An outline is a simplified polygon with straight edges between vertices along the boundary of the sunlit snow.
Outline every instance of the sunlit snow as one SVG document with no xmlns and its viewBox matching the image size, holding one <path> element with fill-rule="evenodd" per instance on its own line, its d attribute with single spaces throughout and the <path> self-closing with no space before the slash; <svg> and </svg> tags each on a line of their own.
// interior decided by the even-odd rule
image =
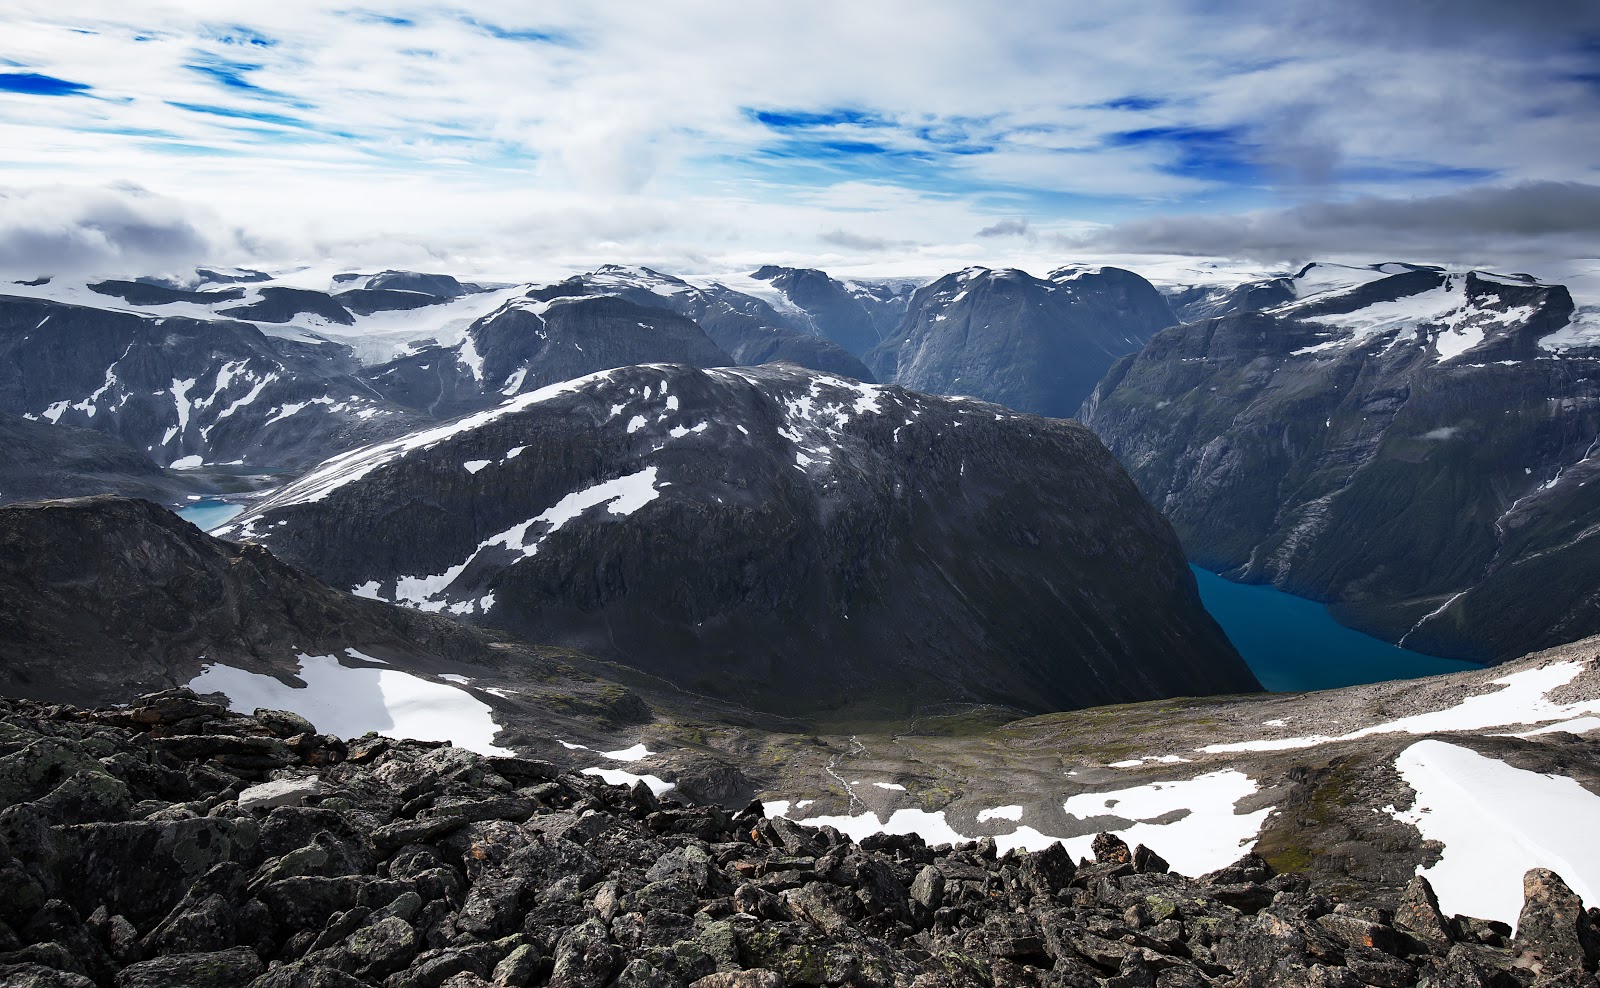
<svg viewBox="0 0 1600 988">
<path fill-rule="evenodd" d="M 489 706 L 462 690 L 391 669 L 342 666 L 334 656 L 298 654 L 299 676 L 307 685 L 302 688 L 288 686 L 273 677 L 218 664 L 210 665 L 186 685 L 198 693 L 222 692 L 228 696 L 230 709 L 247 713 L 259 707 L 288 710 L 307 718 L 321 731 L 347 738 L 374 731 L 389 737 L 451 742 L 456 746 L 487 755 L 514 755 L 513 751 L 492 744 L 498 731 Z"/>
<path fill-rule="evenodd" d="M 1426 739 L 1410 746 L 1395 759 L 1396 770 L 1418 796 L 1410 811 L 1388 810 L 1398 819 L 1416 825 L 1425 839 L 1439 841 L 1445 846 L 1437 864 L 1419 870 L 1433 885 L 1443 912 L 1516 923 L 1523 901 L 1522 877 L 1529 868 L 1544 867 L 1556 872 L 1589 904 L 1600 894 L 1600 844 L 1593 840 L 1593 822 L 1600 817 L 1600 798 L 1570 778 L 1526 771 L 1460 746 Z"/>
</svg>

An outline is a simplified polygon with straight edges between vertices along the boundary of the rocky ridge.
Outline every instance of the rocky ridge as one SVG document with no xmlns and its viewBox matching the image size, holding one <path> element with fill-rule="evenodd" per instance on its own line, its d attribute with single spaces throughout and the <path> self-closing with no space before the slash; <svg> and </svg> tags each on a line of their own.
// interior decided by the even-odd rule
<svg viewBox="0 0 1600 988">
<path fill-rule="evenodd" d="M 1059 847 L 998 855 L 992 842 L 930 847 L 916 837 L 851 838 L 766 817 L 758 803 L 736 813 L 570 774 L 531 758 L 485 757 L 442 744 L 322 735 L 300 716 L 261 708 L 245 716 L 178 689 L 105 710 L 0 700 L 0 980 L 20 988 L 225 988 L 479 986 L 782 988 L 786 985 L 1290 986 L 1592 986 L 1600 948 L 1596 915 L 1551 871 L 1529 871 L 1518 928 L 1443 913 L 1421 877 L 1391 901 L 1333 901 L 1253 855 L 1197 879 L 1174 874 L 1157 852 L 1102 834 L 1090 859 L 1075 861 Z"/>
<path fill-rule="evenodd" d="M 158 505 L 140 500 L 104 496 L 0 506 L 0 692 L 53 700 L 116 703 L 160 685 L 189 682 L 210 661 L 267 673 L 291 672 L 295 652 L 342 654 L 352 646 L 388 662 L 449 661 L 483 665 L 492 653 L 468 631 L 448 620 L 344 594 L 279 561 L 259 546 L 237 545 L 213 539 Z"/>
</svg>

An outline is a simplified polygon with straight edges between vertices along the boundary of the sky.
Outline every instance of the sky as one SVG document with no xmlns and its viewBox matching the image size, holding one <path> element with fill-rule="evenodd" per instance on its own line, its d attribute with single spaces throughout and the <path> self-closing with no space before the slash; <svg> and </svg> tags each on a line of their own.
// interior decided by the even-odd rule
<svg viewBox="0 0 1600 988">
<path fill-rule="evenodd" d="M 198 264 L 393 266 L 524 277 L 628 260 L 693 274 L 777 261 L 864 273 L 933 274 L 972 262 L 1047 268 L 1068 259 L 1168 253 L 1284 265 L 1314 258 L 1446 261 L 1528 269 L 1594 257 L 1600 244 L 1600 2 L 1352 0 L 1334 4 L 1160 0 L 1128 4 L 1045 2 L 558 2 L 361 3 L 210 0 L 8 0 L 0 14 L 0 274 L 149 273 Z"/>
</svg>

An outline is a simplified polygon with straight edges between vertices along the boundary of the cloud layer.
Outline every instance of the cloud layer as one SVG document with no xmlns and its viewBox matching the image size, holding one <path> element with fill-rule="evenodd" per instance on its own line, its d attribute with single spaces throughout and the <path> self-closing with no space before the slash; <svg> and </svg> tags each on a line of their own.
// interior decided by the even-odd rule
<svg viewBox="0 0 1600 988">
<path fill-rule="evenodd" d="M 0 15 L 0 175 L 14 189 L 68 183 L 97 190 L 123 181 L 190 202 L 250 231 L 251 243 L 292 244 L 297 253 L 546 259 L 770 256 L 821 261 L 925 252 L 982 257 L 1074 239 L 1088 223 L 1112 226 L 1107 242 L 1237 243 L 1256 253 L 1300 244 L 1297 234 L 1330 217 L 1335 228 L 1376 230 L 1382 203 L 1425 203 L 1471 189 L 1554 190 L 1596 183 L 1600 152 L 1600 4 L 1533 0 L 1511 14 L 1491 0 L 1285 4 L 1260 0 L 1165 0 L 1104 10 L 1046 0 L 1018 0 L 1001 14 L 968 0 L 819 1 L 810 5 L 523 3 L 501 0 L 353 7 L 302 0 L 153 0 L 133 6 L 111 0 L 13 0 Z M 86 223 L 82 249 L 89 258 L 137 257 L 135 232 L 98 242 Z M 1469 243 L 1503 232 L 1487 205 L 1456 231 Z M 72 235 L 42 242 L 39 261 L 71 253 Z M 1224 215 L 1211 235 L 1190 217 Z M 1423 204 L 1416 221 L 1448 235 Z"/>
<path fill-rule="evenodd" d="M 49 186 L 25 190 L 0 190 L 0 271 L 22 277 L 113 272 L 163 273 L 181 271 L 221 255 L 239 254 L 241 245 L 229 234 L 220 219 L 183 201 L 151 193 L 134 185 L 92 189 Z"/>
<path fill-rule="evenodd" d="M 1283 209 L 1219 215 L 1178 215 L 1131 220 L 1077 239 L 1078 246 L 1109 250 L 1259 258 L 1309 258 L 1337 253 L 1400 258 L 1411 256 L 1450 257 L 1559 258 L 1593 256 L 1600 247 L 1600 185 L 1572 182 L 1533 181 L 1507 186 L 1481 186 L 1412 199 L 1364 195 L 1347 201 L 1306 203 Z"/>
</svg>

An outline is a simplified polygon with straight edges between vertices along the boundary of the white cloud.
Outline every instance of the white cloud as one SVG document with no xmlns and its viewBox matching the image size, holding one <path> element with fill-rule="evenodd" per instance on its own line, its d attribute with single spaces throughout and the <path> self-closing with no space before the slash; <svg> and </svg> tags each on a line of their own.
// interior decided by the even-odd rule
<svg viewBox="0 0 1600 988">
<path fill-rule="evenodd" d="M 998 250 L 1000 237 L 971 238 L 1024 213 L 1042 242 L 1076 225 L 1182 210 L 1257 212 L 1295 200 L 1444 194 L 1465 184 L 1586 181 L 1600 155 L 1599 97 L 1578 42 L 1597 25 L 1594 5 L 1551 3 L 1530 16 L 1447 17 L 1360 0 L 1323 13 L 1252 0 L 1220 15 L 1210 3 L 1169 0 L 1104 14 L 1047 0 L 1017 2 L 1004 12 L 956 0 L 792 5 L 472 1 L 465 7 L 426 2 L 365 12 L 306 0 L 153 0 L 146 2 L 14 0 L 0 17 L 9 57 L 25 70 L 92 87 L 89 96 L 0 96 L 0 162 L 12 187 L 69 182 L 93 187 L 124 180 L 195 203 L 292 252 L 346 251 L 439 257 L 724 256 L 748 251 L 871 254 L 881 245 L 942 244 L 943 257 Z"/>
<path fill-rule="evenodd" d="M 56 274 L 133 274 L 181 271 L 224 254 L 236 254 L 241 248 L 218 217 L 183 201 L 151 193 L 134 185 L 91 188 L 55 186 L 18 190 L 0 189 L 0 273 L 22 278 Z"/>
</svg>

